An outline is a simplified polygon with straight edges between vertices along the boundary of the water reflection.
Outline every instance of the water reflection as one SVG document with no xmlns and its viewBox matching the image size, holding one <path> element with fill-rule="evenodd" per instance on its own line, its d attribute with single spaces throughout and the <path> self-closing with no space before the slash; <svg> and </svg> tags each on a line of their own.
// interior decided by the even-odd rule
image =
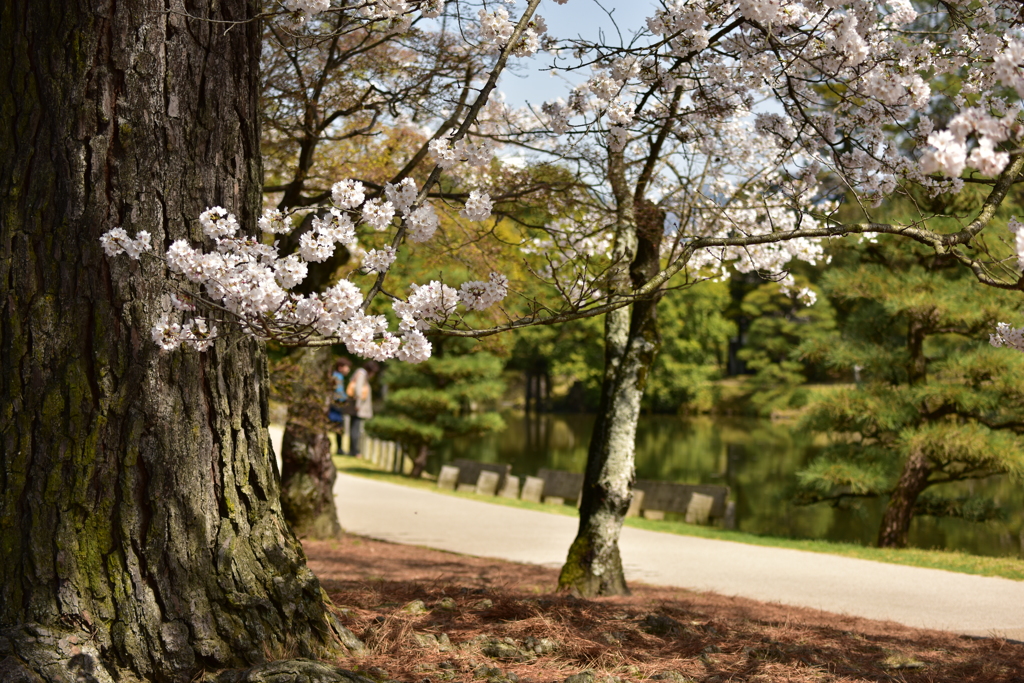
<svg viewBox="0 0 1024 683">
<path fill-rule="evenodd" d="M 658 416 L 644 416 L 638 425 L 636 465 L 638 478 L 730 486 L 737 507 L 737 528 L 751 533 L 802 538 L 815 538 L 873 544 L 882 513 L 882 501 L 861 501 L 856 504 L 834 508 L 827 505 L 804 507 L 789 504 L 795 472 L 813 456 L 817 447 L 811 437 L 796 432 L 788 425 L 753 419 Z M 583 472 L 593 415 L 536 415 L 506 414 L 507 430 L 481 438 L 454 440 L 433 453 L 428 469 L 436 474 L 442 465 L 458 457 L 510 464 L 515 475 L 534 475 L 543 467 Z M 918 518 L 911 528 L 910 543 L 916 547 L 958 549 L 979 554 L 1017 556 L 1021 549 L 1021 511 L 1024 501 L 1020 488 L 1007 478 L 959 483 L 961 492 L 986 493 L 996 498 L 1011 513 L 1006 521 L 977 524 L 948 519 Z"/>
</svg>

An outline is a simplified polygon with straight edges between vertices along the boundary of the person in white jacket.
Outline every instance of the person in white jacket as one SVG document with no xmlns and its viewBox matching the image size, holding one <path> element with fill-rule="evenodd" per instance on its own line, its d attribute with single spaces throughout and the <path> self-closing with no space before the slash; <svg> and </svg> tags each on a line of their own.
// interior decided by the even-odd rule
<svg viewBox="0 0 1024 683">
<path fill-rule="evenodd" d="M 346 391 L 347 395 L 355 402 L 355 413 L 351 418 L 349 429 L 349 455 L 355 457 L 361 457 L 360 441 L 362 421 L 373 417 L 371 381 L 379 371 L 379 364 L 375 361 L 369 360 L 353 373 Z"/>
</svg>

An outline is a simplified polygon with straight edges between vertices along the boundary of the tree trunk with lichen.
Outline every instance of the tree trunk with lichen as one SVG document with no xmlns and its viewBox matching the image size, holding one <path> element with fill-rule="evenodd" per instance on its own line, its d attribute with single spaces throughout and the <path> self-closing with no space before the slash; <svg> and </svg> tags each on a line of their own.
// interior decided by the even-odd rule
<svg viewBox="0 0 1024 683">
<path fill-rule="evenodd" d="M 206 355 L 186 349 L 164 354 L 150 341 L 149 330 L 165 307 L 166 275 L 158 263 L 104 258 L 98 239 L 112 227 L 150 231 L 157 251 L 179 238 L 201 239 L 195 219 L 206 205 L 222 205 L 253 226 L 261 198 L 258 117 L 259 5 L 241 0 L 222 0 L 212 8 L 142 0 L 52 3 L 15 0 L 0 7 L 0 72 L 4 84 L 0 115 L 0 506 L 0 681 L 193 681 L 202 670 L 247 666 L 292 652 L 308 656 L 339 652 L 319 584 L 282 516 L 267 434 L 266 364 L 261 345 L 228 330 Z"/>
<path fill-rule="evenodd" d="M 326 372 L 330 370 L 331 353 L 329 347 L 299 349 L 291 355 L 294 360 L 288 419 L 283 438 L 281 496 L 283 512 L 293 531 L 301 537 L 321 539 L 337 537 L 341 531 L 333 494 L 336 471 L 331 455 L 331 447 L 326 416 L 330 395 Z"/>
<path fill-rule="evenodd" d="M 635 435 L 646 377 L 659 345 L 654 301 L 642 301 L 633 305 L 632 311 L 620 316 L 609 314 L 606 323 L 606 373 L 603 381 L 601 402 L 592 433 L 580 509 L 580 525 L 559 578 L 559 588 L 586 596 L 628 594 L 618 546 L 622 525 L 632 497 L 632 489 L 635 478 Z"/>
<path fill-rule="evenodd" d="M 622 526 L 632 498 L 635 478 L 635 440 L 637 423 L 648 371 L 652 367 L 660 342 L 656 314 L 657 298 L 637 300 L 632 306 L 605 314 L 605 364 L 600 405 L 592 432 L 581 500 L 579 529 L 559 578 L 559 588 L 585 596 L 628 594 L 618 544 Z M 622 291 L 641 286 L 657 272 L 662 226 L 658 211 L 646 202 L 636 202 L 626 189 L 622 153 L 612 156 L 610 175 L 617 205 L 616 243 L 613 254 L 618 263 L 630 265 L 619 269 L 619 282 L 612 281 L 612 286 Z"/>
</svg>

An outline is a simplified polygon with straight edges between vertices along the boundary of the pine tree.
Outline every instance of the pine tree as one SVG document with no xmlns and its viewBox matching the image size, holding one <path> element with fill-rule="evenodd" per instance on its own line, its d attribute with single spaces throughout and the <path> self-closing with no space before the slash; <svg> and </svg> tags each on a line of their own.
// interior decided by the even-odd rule
<svg viewBox="0 0 1024 683">
<path fill-rule="evenodd" d="M 504 422 L 498 413 L 478 409 L 500 398 L 505 391 L 505 382 L 501 379 L 502 363 L 496 356 L 485 351 L 463 355 L 436 355 L 422 364 L 390 364 L 387 369 L 388 392 L 382 413 L 367 422 L 366 427 L 368 433 L 379 438 L 398 442 L 406 452 L 414 454 L 414 464 L 411 476 L 419 477 L 425 469 L 431 448 L 448 439 L 461 436 L 475 436 L 504 428 Z"/>
<path fill-rule="evenodd" d="M 843 368 L 861 367 L 867 381 L 856 388 L 838 392 L 814 407 L 804 422 L 808 428 L 831 434 L 831 445 L 799 474 L 801 502 L 839 501 L 852 498 L 889 496 L 878 537 L 880 547 L 905 547 L 914 514 L 946 515 L 981 521 L 997 513 L 990 502 L 925 493 L 928 488 L 951 482 L 1000 474 L 1024 476 L 1024 356 L 1001 353 L 987 344 L 986 338 L 996 322 L 1020 317 L 1020 295 L 981 287 L 961 267 L 935 254 L 884 237 L 845 253 L 845 261 L 828 271 L 822 285 L 845 316 L 841 337 L 818 346 L 830 363 Z"/>
</svg>

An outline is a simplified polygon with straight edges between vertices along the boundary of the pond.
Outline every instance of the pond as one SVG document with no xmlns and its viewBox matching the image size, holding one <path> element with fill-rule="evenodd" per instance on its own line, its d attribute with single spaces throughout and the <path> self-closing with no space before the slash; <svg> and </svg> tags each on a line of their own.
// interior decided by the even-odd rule
<svg viewBox="0 0 1024 683">
<path fill-rule="evenodd" d="M 729 485 L 737 510 L 737 529 L 755 534 L 852 542 L 869 545 L 875 542 L 884 501 L 868 500 L 837 508 L 824 504 L 800 507 L 789 502 L 796 471 L 815 455 L 816 448 L 811 438 L 782 423 L 753 419 L 659 416 L 642 416 L 638 426 L 636 462 L 638 478 L 680 482 Z M 525 416 L 521 414 L 505 415 L 507 430 L 480 438 L 455 440 L 434 452 L 427 470 L 436 474 L 443 464 L 460 457 L 489 462 L 511 464 L 514 475 L 534 475 L 543 467 L 583 472 L 593 415 L 546 414 Z M 1006 520 L 981 523 L 924 517 L 914 519 L 909 540 L 914 547 L 960 550 L 981 555 L 1018 556 L 1024 541 L 1021 516 L 1024 500 L 1020 485 L 1003 476 L 986 480 L 958 483 L 959 491 L 990 495 L 1007 511 Z"/>
</svg>

